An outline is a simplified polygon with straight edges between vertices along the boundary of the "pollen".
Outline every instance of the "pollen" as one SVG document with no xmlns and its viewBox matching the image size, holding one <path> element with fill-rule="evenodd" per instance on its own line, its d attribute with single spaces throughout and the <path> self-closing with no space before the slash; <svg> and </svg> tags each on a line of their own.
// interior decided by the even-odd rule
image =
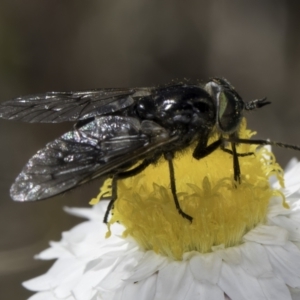
<svg viewBox="0 0 300 300">
<path fill-rule="evenodd" d="M 185 252 L 194 251 L 205 253 L 212 251 L 213 246 L 222 245 L 229 247 L 242 243 L 243 235 L 257 225 L 265 222 L 269 201 L 272 196 L 278 196 L 279 192 L 272 189 L 269 182 L 270 176 L 276 176 L 283 187 L 283 171 L 276 162 L 274 156 L 267 148 L 241 144 L 237 146 L 237 153 L 254 153 L 239 158 L 241 173 L 240 183 L 233 181 L 233 162 L 232 155 L 219 149 L 201 160 L 194 159 L 192 155 L 195 144 L 175 157 L 174 164 L 177 194 L 182 210 L 193 218 L 192 222 L 182 217 L 177 211 L 171 191 L 168 162 L 162 159 L 156 165 L 150 166 L 143 172 L 133 177 L 118 181 L 118 198 L 114 205 L 109 225 L 118 222 L 125 226 L 124 237 L 129 236 L 133 237 L 144 250 L 153 250 L 158 253 L 180 261 Z M 239 132 L 239 137 L 249 139 L 255 133 L 245 128 L 247 121 L 243 120 Z M 212 136 L 208 144 L 214 141 L 217 137 Z"/>
</svg>

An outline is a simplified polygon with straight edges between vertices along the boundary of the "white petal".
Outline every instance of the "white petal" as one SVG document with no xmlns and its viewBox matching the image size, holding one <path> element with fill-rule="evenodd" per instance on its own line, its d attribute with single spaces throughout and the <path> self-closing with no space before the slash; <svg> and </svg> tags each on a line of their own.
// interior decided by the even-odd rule
<svg viewBox="0 0 300 300">
<path fill-rule="evenodd" d="M 266 251 L 263 246 L 257 243 L 249 242 L 248 242 L 240 246 L 240 248 L 242 253 L 241 267 L 249 274 L 257 278 L 260 277 L 266 277 L 271 275 L 272 273 L 272 267 L 269 261 L 267 252 Z"/>
<path fill-rule="evenodd" d="M 248 241 L 260 243 L 266 245 L 283 245 L 287 242 L 288 238 L 288 232 L 284 229 L 281 228 L 277 226 L 259 225 L 253 229 L 246 234 L 244 235 L 243 239 L 244 241 Z"/>
<path fill-rule="evenodd" d="M 293 242 L 293 243 L 300 251 L 300 242 Z"/>
<path fill-rule="evenodd" d="M 156 286 L 157 274 L 153 274 L 153 275 L 141 281 L 129 283 L 126 284 L 124 289 L 123 290 L 119 292 L 121 297 L 119 299 L 119 295 L 115 295 L 114 299 L 127 300 L 150 300 L 154 299 L 154 297 L 156 290 Z"/>
<path fill-rule="evenodd" d="M 297 221 L 290 218 L 288 218 L 285 216 L 278 216 L 272 218 L 272 221 L 274 224 L 287 230 L 289 234 L 289 240 L 296 241 L 300 241 L 300 223 Z"/>
<path fill-rule="evenodd" d="M 290 285 L 292 287 L 300 287 L 300 253 L 296 253 L 285 249 L 279 246 L 264 246 L 267 251 L 268 251 L 270 263 L 271 263 L 274 271 L 277 276 L 283 278 L 286 284 Z"/>
<path fill-rule="evenodd" d="M 105 289 L 110 290 L 115 289 L 121 286 L 126 279 L 131 275 L 132 271 L 134 268 L 138 263 L 138 261 L 142 258 L 143 254 L 142 252 L 138 252 L 133 255 L 130 252 L 127 256 L 119 257 L 117 261 L 113 267 L 112 267 L 111 271 L 104 279 L 101 283 L 101 286 Z"/>
<path fill-rule="evenodd" d="M 85 208 L 75 207 L 63 207 L 64 211 L 71 215 L 78 217 L 94 220 L 99 220 L 100 222 L 100 217 L 98 213 L 90 208 L 84 207 Z"/>
<path fill-rule="evenodd" d="M 110 276 L 115 276 L 115 288 L 121 287 L 125 280 L 120 280 L 117 282 L 118 278 L 123 274 L 114 273 L 116 274 L 110 274 L 115 270 L 117 270 L 117 266 L 119 261 L 121 259 L 117 256 L 109 258 L 102 258 L 97 261 L 91 263 L 90 268 L 86 267 L 86 272 L 82 276 L 80 281 L 73 290 L 76 300 L 83 300 L 90 299 L 91 296 L 94 295 L 96 289 L 100 287 L 101 295 L 103 294 L 104 288 L 110 288 L 106 282 Z M 111 299 L 111 295 L 106 298 L 103 295 L 103 299 Z M 107 294 L 108 290 L 105 290 L 106 295 Z M 130 253 L 129 256 L 133 256 Z M 114 290 L 111 291 L 114 293 Z M 89 298 L 86 296 L 89 295 Z"/>
<path fill-rule="evenodd" d="M 215 255 L 215 253 L 208 253 L 206 254 L 201 254 L 193 256 L 190 260 L 189 265 L 190 268 L 193 275 L 197 280 L 205 282 L 210 282 L 211 284 L 215 284 L 218 282 L 220 274 L 222 262 L 221 256 Z"/>
<path fill-rule="evenodd" d="M 296 197 L 291 197 L 287 198 L 287 201 L 290 207 L 290 211 L 289 215 L 295 215 L 299 216 L 300 214 L 300 197 L 296 195 Z"/>
<path fill-rule="evenodd" d="M 82 274 L 84 269 L 84 264 L 76 259 L 65 259 L 56 261 L 46 274 L 27 281 L 23 282 L 23 286 L 30 290 L 35 291 L 42 291 L 51 290 L 56 288 L 58 294 L 62 294 L 66 297 L 69 293 L 69 290 L 74 286 L 75 286 Z"/>
<path fill-rule="evenodd" d="M 108 203 L 104 201 L 100 201 L 99 203 L 88 208 L 72 207 L 64 207 L 64 211 L 65 211 L 70 214 L 79 217 L 86 218 L 92 220 L 98 220 L 102 222 L 103 222 L 103 218 L 106 211 L 106 210 Z"/>
<path fill-rule="evenodd" d="M 57 300 L 59 299 L 55 296 L 54 296 L 52 292 L 40 292 L 35 294 L 29 298 L 27 299 L 30 300 Z M 66 298 L 69 300 L 73 300 L 75 298 Z"/>
<path fill-rule="evenodd" d="M 292 300 L 299 300 L 300 298 L 300 288 L 289 288 L 291 294 Z"/>
<path fill-rule="evenodd" d="M 32 279 L 26 281 L 21 284 L 27 289 L 33 291 L 45 291 L 50 290 L 55 287 L 56 287 L 57 283 L 53 280 L 53 278 L 46 273 L 46 274 L 41 275 Z"/>
<path fill-rule="evenodd" d="M 155 300 L 179 300 L 184 299 L 190 287 L 193 280 L 194 280 L 187 263 L 182 261 L 180 262 L 174 261 L 169 263 L 166 267 L 162 269 L 158 272 L 157 281 L 157 287 L 155 296 Z"/>
<path fill-rule="evenodd" d="M 284 282 L 284 281 L 275 277 L 270 277 L 268 278 L 258 278 L 259 283 L 262 288 L 267 300 L 292 300 L 289 289 L 288 288 Z"/>
<path fill-rule="evenodd" d="M 129 281 L 139 281 L 144 279 L 155 273 L 157 270 L 161 269 L 165 266 L 166 266 L 168 262 L 167 258 L 161 255 L 157 255 L 154 251 L 146 251 L 136 267 L 133 270 L 133 274 L 126 280 Z"/>
<path fill-rule="evenodd" d="M 287 173 L 291 170 L 297 165 L 298 161 L 298 159 L 294 157 L 295 158 L 290 159 L 290 160 L 287 164 L 284 170 L 285 173 Z"/>
<path fill-rule="evenodd" d="M 60 242 L 50 242 L 50 245 L 51 247 L 34 256 L 35 259 L 48 260 L 50 260 L 58 258 L 68 258 L 73 257 L 73 255 L 70 251 L 70 250 L 63 246 L 64 245 Z"/>
<path fill-rule="evenodd" d="M 285 173 L 284 177 L 285 181 L 285 188 L 280 190 L 284 193 L 284 195 L 287 197 L 299 191 L 300 187 L 299 177 L 300 169 L 300 163 L 298 163 L 292 167 L 289 171 Z M 276 189 L 280 188 L 280 186 L 278 182 L 272 186 Z"/>
<path fill-rule="evenodd" d="M 213 253 L 217 255 L 223 260 L 226 262 L 233 264 L 238 264 L 240 263 L 242 258 L 241 251 L 239 247 L 230 247 L 223 250 L 218 250 L 214 252 Z"/>
<path fill-rule="evenodd" d="M 73 293 L 76 300 L 83 300 L 92 299 L 93 296 L 97 293 L 97 289 L 95 288 L 100 285 L 99 284 L 111 270 L 111 267 L 107 268 L 104 268 L 98 271 L 91 271 L 84 273 L 80 280 L 74 288 L 73 287 L 72 293 Z"/>
<path fill-rule="evenodd" d="M 132 240 L 128 240 L 128 237 L 126 240 L 122 239 L 115 239 L 115 241 L 111 240 L 105 245 L 99 249 L 101 252 L 101 256 L 103 259 L 112 258 L 117 258 L 122 256 L 124 257 L 128 255 L 133 256 L 135 255 L 140 258 L 144 253 L 144 252 L 140 250 L 138 245 Z"/>
<path fill-rule="evenodd" d="M 188 292 L 185 297 L 184 300 L 192 300 L 196 299 L 203 300 L 224 300 L 224 292 L 217 286 L 213 284 L 194 281 L 193 281 Z"/>
<path fill-rule="evenodd" d="M 270 219 L 275 216 L 282 215 L 289 215 L 291 212 L 291 210 L 283 207 L 282 202 L 282 198 L 280 197 L 272 197 L 269 204 L 267 218 Z"/>
<path fill-rule="evenodd" d="M 85 222 L 76 226 L 69 231 L 62 233 L 62 240 L 59 242 L 50 242 L 51 247 L 42 252 L 34 258 L 43 259 L 63 258 L 74 257 L 74 252 L 73 245 L 81 244 L 84 245 L 90 240 L 98 244 L 99 242 L 104 240 L 105 232 L 102 228 L 102 232 L 101 229 L 102 224 L 94 222 Z"/>
<path fill-rule="evenodd" d="M 229 296 L 231 300 L 259 300 L 266 299 L 261 288 L 259 283 L 256 278 L 246 273 L 240 266 L 236 265 L 231 265 L 225 262 L 222 264 L 221 275 L 218 284 L 219 287 Z"/>
</svg>

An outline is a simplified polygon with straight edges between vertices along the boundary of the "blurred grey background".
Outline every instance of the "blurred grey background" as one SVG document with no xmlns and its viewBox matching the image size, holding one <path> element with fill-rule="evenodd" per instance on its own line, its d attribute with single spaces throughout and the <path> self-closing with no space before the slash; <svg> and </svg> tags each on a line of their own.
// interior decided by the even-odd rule
<svg viewBox="0 0 300 300">
<path fill-rule="evenodd" d="M 224 76 L 233 84 L 245 100 L 267 96 L 273 104 L 248 115 L 249 127 L 259 132 L 258 137 L 300 145 L 299 91 L 300 66 L 299 1 L 270 0 L 244 1 L 237 0 L 225 1 L 177 0 L 153 1 L 129 0 L 125 1 L 33 0 L 1 0 L 0 21 L 0 101 L 27 94 L 56 90 L 60 91 L 107 87 L 123 87 L 150 86 L 167 83 L 174 79 L 206 80 L 213 76 Z M 33 261 L 33 255 L 46 248 L 49 240 L 59 240 L 62 232 L 81 220 L 66 215 L 62 210 L 63 206 L 88 206 L 89 199 L 98 193 L 99 185 L 95 182 L 48 201 L 27 204 L 13 203 L 9 196 L 9 187 L 29 158 L 47 143 L 71 128 L 72 124 L 27 124 L 0 120 L 0 187 L 1 191 L 0 212 L 0 299 L 26 299 L 31 293 L 21 287 L 21 282 L 45 272 L 53 262 Z M 300 157 L 300 153 L 276 148 L 277 159 L 284 166 L 292 156 Z"/>
</svg>

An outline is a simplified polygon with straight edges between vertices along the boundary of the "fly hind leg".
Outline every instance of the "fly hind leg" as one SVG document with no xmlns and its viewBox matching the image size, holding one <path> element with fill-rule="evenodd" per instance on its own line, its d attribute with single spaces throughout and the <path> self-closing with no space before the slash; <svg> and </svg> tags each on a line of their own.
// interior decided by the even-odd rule
<svg viewBox="0 0 300 300">
<path fill-rule="evenodd" d="M 112 183 L 112 194 L 111 199 L 107 207 L 104 217 L 103 222 L 106 223 L 108 222 L 109 213 L 113 207 L 114 203 L 117 199 L 118 195 L 117 194 L 117 181 L 120 179 L 125 179 L 136 175 L 140 173 L 150 165 L 150 164 L 154 162 L 153 160 L 147 160 L 145 159 L 141 164 L 134 168 L 130 170 L 119 173 L 113 176 Z"/>
<path fill-rule="evenodd" d="M 183 211 L 180 206 L 177 195 L 176 186 L 175 175 L 173 161 L 173 157 L 174 159 L 173 153 L 167 152 L 169 153 L 165 153 L 165 158 L 168 162 L 169 168 L 170 180 L 171 190 L 175 204 L 176 208 L 181 216 L 192 222 L 193 218 L 184 212 Z"/>
</svg>

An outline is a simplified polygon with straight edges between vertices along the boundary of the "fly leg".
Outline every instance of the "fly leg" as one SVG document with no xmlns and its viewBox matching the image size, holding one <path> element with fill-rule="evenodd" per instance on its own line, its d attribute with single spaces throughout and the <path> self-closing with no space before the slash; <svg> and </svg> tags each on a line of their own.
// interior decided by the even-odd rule
<svg viewBox="0 0 300 300">
<path fill-rule="evenodd" d="M 247 156 L 254 155 L 254 152 L 238 153 L 236 152 L 235 145 L 236 145 L 235 143 L 231 143 L 232 145 L 232 150 L 228 149 L 225 148 L 223 144 L 221 147 L 221 150 L 232 155 L 233 157 L 234 175 L 234 179 L 240 183 L 240 171 L 238 157 L 243 157 Z M 235 159 L 236 157 L 236 161 Z"/>
<path fill-rule="evenodd" d="M 241 154 L 237 153 L 236 148 L 236 143 L 231 141 L 231 145 L 232 149 L 233 150 L 225 149 L 223 144 L 224 140 L 221 136 L 219 140 L 218 140 L 207 146 L 207 138 L 202 137 L 196 147 L 193 153 L 193 157 L 198 160 L 207 156 L 213 152 L 218 148 L 220 147 L 223 151 L 228 152 L 233 156 L 233 164 L 234 176 L 234 180 L 240 183 L 240 167 L 238 159 L 239 156 L 244 156 L 251 155 L 254 154 L 250 152 L 248 153 Z M 233 138 L 236 135 L 232 135 Z"/>
<path fill-rule="evenodd" d="M 108 221 L 108 217 L 110 212 L 113 207 L 114 203 L 117 198 L 117 180 L 116 180 L 114 175 L 112 179 L 111 194 L 111 198 L 107 207 L 105 213 L 103 220 L 104 223 L 106 224 Z"/>
<path fill-rule="evenodd" d="M 224 141 L 221 137 L 220 139 L 214 142 L 208 146 L 204 143 L 198 144 L 194 151 L 193 156 L 194 158 L 198 160 L 207 156 L 213 152 L 214 152 L 219 146 L 221 150 L 232 155 L 234 155 L 232 150 L 225 148 L 224 143 Z M 254 155 L 254 152 L 248 152 L 244 153 L 237 153 L 235 154 L 239 157 L 243 157 L 247 156 Z"/>
<path fill-rule="evenodd" d="M 165 158 L 168 162 L 169 166 L 170 182 L 171 188 L 172 193 L 176 208 L 181 216 L 187 219 L 191 222 L 192 222 L 193 218 L 182 211 L 177 196 L 176 188 L 175 175 L 173 163 L 173 157 L 174 159 L 173 153 L 167 152 L 169 153 L 165 153 Z"/>
<path fill-rule="evenodd" d="M 108 222 L 108 217 L 110 212 L 113 207 L 114 203 L 117 199 L 117 182 L 119 179 L 123 179 L 131 177 L 136 175 L 143 171 L 146 168 L 152 163 L 155 161 L 153 160 L 147 160 L 145 159 L 141 164 L 134 168 L 130 170 L 119 173 L 113 176 L 112 183 L 112 194 L 111 199 L 107 207 L 104 217 L 103 222 L 106 223 Z"/>
<path fill-rule="evenodd" d="M 198 160 L 207 156 L 213 152 L 222 145 L 223 141 L 221 137 L 220 139 L 207 146 L 207 139 L 206 141 L 200 140 L 195 149 L 193 153 L 193 157 Z"/>
<path fill-rule="evenodd" d="M 245 153 L 236 153 L 238 157 L 243 157 L 247 156 L 254 155 L 254 152 L 247 152 Z M 230 154 L 233 155 L 233 151 L 224 147 L 224 145 L 221 145 L 220 149 L 225 152 Z"/>
<path fill-rule="evenodd" d="M 232 150 L 233 162 L 234 176 L 234 180 L 239 183 L 241 182 L 240 175 L 241 174 L 240 167 L 238 159 L 238 157 L 236 149 L 236 143 L 232 142 L 231 143 Z"/>
</svg>

